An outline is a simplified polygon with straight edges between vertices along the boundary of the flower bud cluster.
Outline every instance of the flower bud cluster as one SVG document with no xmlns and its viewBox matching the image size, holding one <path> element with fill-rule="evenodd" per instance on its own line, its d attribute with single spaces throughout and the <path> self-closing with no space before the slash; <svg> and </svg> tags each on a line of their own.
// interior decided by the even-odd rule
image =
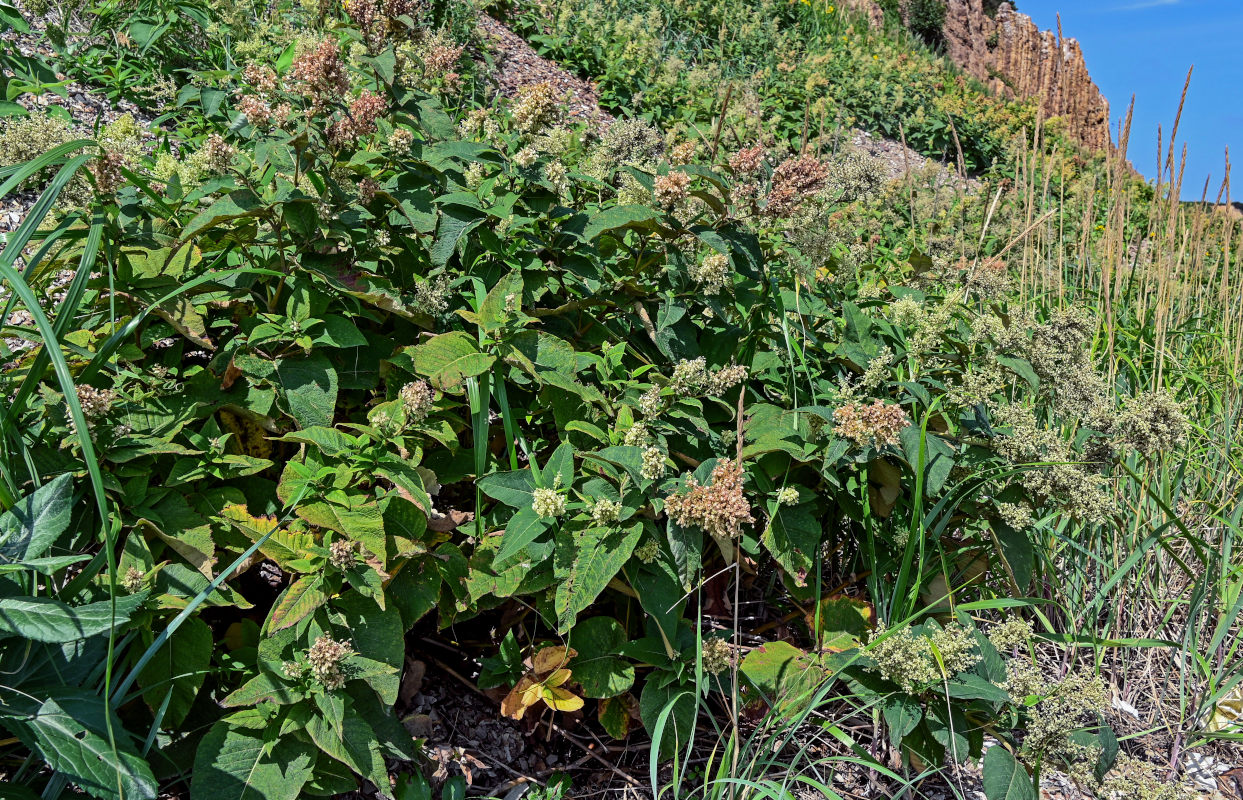
<svg viewBox="0 0 1243 800">
<path fill-rule="evenodd" d="M 115 391 L 107 389 L 100 389 L 87 385 L 77 386 L 76 392 L 77 398 L 82 411 L 88 422 L 93 422 L 107 415 L 115 401 L 117 396 Z"/>
<path fill-rule="evenodd" d="M 685 172 L 670 172 L 654 178 L 653 187 L 653 193 L 656 204 L 666 210 L 670 210 L 679 204 L 685 201 L 688 196 L 691 177 Z"/>
<path fill-rule="evenodd" d="M 697 527 L 720 539 L 737 539 L 741 534 L 743 525 L 755 522 L 743 490 L 744 473 L 740 463 L 726 459 L 719 462 L 711 473 L 712 484 L 705 486 L 699 485 L 693 477 L 689 478 L 684 492 L 665 498 L 665 509 L 671 519 L 681 527 Z"/>
<path fill-rule="evenodd" d="M 697 283 L 705 295 L 718 295 L 722 289 L 729 287 L 732 283 L 732 272 L 728 256 L 721 253 L 712 253 L 704 258 L 699 264 L 691 265 L 688 270 L 689 277 Z"/>
<path fill-rule="evenodd" d="M 787 159 L 777 166 L 773 173 L 765 210 L 770 215 L 776 217 L 788 216 L 795 211 L 807 200 L 814 196 L 824 187 L 829 175 L 827 167 L 815 158 L 809 157 Z"/>
<path fill-rule="evenodd" d="M 652 446 L 644 449 L 642 457 L 642 463 L 640 474 L 645 480 L 658 480 L 666 474 L 666 455 L 661 449 Z"/>
<path fill-rule="evenodd" d="M 597 498 L 591 506 L 591 514 L 593 522 L 598 526 L 608 526 L 617 522 L 619 518 L 622 507 L 620 503 L 606 498 Z"/>
<path fill-rule="evenodd" d="M 426 381 L 421 380 L 405 384 L 400 391 L 399 397 L 407 418 L 410 423 L 416 424 L 424 420 L 431 410 L 434 400 L 434 394 L 430 385 Z"/>
<path fill-rule="evenodd" d="M 555 518 L 564 514 L 566 509 L 566 497 L 555 489 L 543 488 L 534 489 L 532 508 L 541 518 Z"/>
<path fill-rule="evenodd" d="M 307 657 L 313 678 L 330 692 L 344 687 L 347 677 L 343 661 L 355 652 L 348 641 L 337 641 L 327 635 L 320 635 L 308 650 Z"/>
<path fill-rule="evenodd" d="M 870 404 L 854 403 L 843 406 L 833 412 L 834 434 L 850 440 L 860 447 L 895 445 L 899 442 L 899 433 L 911 423 L 905 412 L 898 404 L 887 405 L 878 400 Z"/>
<path fill-rule="evenodd" d="M 357 550 L 354 542 L 344 539 L 337 539 L 330 544 L 329 563 L 334 567 L 341 570 L 345 570 L 357 563 Z"/>
</svg>

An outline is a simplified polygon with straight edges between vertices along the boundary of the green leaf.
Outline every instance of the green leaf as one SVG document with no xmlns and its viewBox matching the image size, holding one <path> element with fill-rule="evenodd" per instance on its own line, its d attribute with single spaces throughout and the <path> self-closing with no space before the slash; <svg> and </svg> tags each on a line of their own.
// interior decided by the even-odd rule
<svg viewBox="0 0 1243 800">
<path fill-rule="evenodd" d="M 467 206 L 456 204 L 449 204 L 442 207 L 440 221 L 436 239 L 429 252 L 434 267 L 444 267 L 453 255 L 461 238 L 488 218 L 486 213 Z"/>
<path fill-rule="evenodd" d="M 478 316 L 479 325 L 486 334 L 503 326 L 512 313 L 508 310 L 512 304 L 516 308 L 521 306 L 523 290 L 523 280 L 520 272 L 515 271 L 504 276 L 489 291 L 480 305 Z"/>
<path fill-rule="evenodd" d="M 988 750 L 983 759 L 983 789 L 988 800 L 1037 800 L 1037 796 L 1030 777 L 1018 763 L 1010 752 L 1000 745 L 995 745 Z"/>
<path fill-rule="evenodd" d="M 556 536 L 555 562 L 557 574 L 561 581 L 557 587 L 554 604 L 558 620 L 558 629 L 563 633 L 569 630 L 580 612 L 590 606 L 630 558 L 641 534 L 642 524 L 636 523 L 626 530 L 593 528 L 577 532 L 559 531 Z"/>
<path fill-rule="evenodd" d="M 84 693 L 45 699 L 28 715 L 0 715 L 26 745 L 42 755 L 50 768 L 65 775 L 93 797 L 121 800 L 143 800 L 156 797 L 158 785 L 149 766 L 138 754 L 126 737 L 119 720 L 113 716 L 113 728 L 116 732 L 116 750 L 109 743 L 104 715 L 109 713 L 102 698 Z"/>
<path fill-rule="evenodd" d="M 614 618 L 601 616 L 584 620 L 573 626 L 567 644 L 579 653 L 568 664 L 574 680 L 579 683 L 584 697 L 601 699 L 615 697 L 624 693 L 633 686 L 635 678 L 634 666 L 615 656 L 627 641 L 626 633 Z"/>
<path fill-rule="evenodd" d="M 1040 379 L 1032 366 L 1028 360 L 1022 358 L 1010 356 L 999 356 L 995 359 L 998 363 L 1026 381 L 1032 390 L 1039 390 Z"/>
<path fill-rule="evenodd" d="M 703 550 L 703 531 L 696 527 L 682 527 L 670 518 L 667 522 L 667 539 L 674 564 L 683 589 L 688 592 L 692 591 L 702 566 Z"/>
<path fill-rule="evenodd" d="M 997 556 L 1004 561 L 1020 592 L 1026 591 L 1031 582 L 1036 562 L 1036 554 L 1033 546 L 1025 531 L 1015 529 L 1001 523 L 993 523 L 992 529 L 1000 545 Z"/>
<path fill-rule="evenodd" d="M 788 716 L 806 707 L 810 694 L 815 691 L 828 676 L 827 671 L 816 663 L 812 656 L 784 641 L 776 641 L 763 644 L 749 652 L 742 660 L 739 669 L 752 691 L 747 692 L 750 700 L 763 699 L 778 714 Z"/>
<path fill-rule="evenodd" d="M 139 675 L 137 681 L 144 690 L 144 700 L 154 712 L 164 703 L 164 697 L 171 692 L 163 722 L 163 728 L 175 729 L 186 717 L 206 677 L 206 672 L 210 668 L 213 649 L 213 637 L 210 627 L 197 616 L 186 620 L 154 655 Z"/>
<path fill-rule="evenodd" d="M 961 763 L 970 757 L 975 749 L 974 745 L 982 740 L 982 733 L 978 725 L 974 725 L 968 721 L 961 708 L 954 704 L 947 704 L 943 696 L 936 702 L 931 702 L 925 719 L 933 739 L 944 747 L 946 756 Z"/>
<path fill-rule="evenodd" d="M 363 657 L 391 666 L 394 671 L 387 675 L 376 675 L 365 679 L 387 707 L 396 703 L 400 678 L 400 672 L 404 664 L 404 631 L 400 615 L 391 605 L 381 609 L 375 601 L 356 592 L 349 592 L 334 600 L 333 608 L 339 615 L 339 623 L 349 628 L 351 641 L 356 652 Z"/>
<path fill-rule="evenodd" d="M 934 496 L 941 491 L 954 465 L 956 452 L 945 440 L 928 432 L 924 438 L 924 471 L 925 479 L 924 490 L 926 496 Z M 922 432 L 919 424 L 906 426 L 899 435 L 904 453 L 914 472 L 919 462 L 920 443 Z"/>
<path fill-rule="evenodd" d="M 635 226 L 639 223 L 659 219 L 660 214 L 648 206 L 632 205 L 621 205 L 608 208 L 591 216 L 581 234 L 583 239 L 590 241 L 605 232 L 615 230 L 619 228 Z"/>
<path fill-rule="evenodd" d="M 995 685 L 983 677 L 974 673 L 966 672 L 957 675 L 947 682 L 947 690 L 950 697 L 964 700 L 979 699 L 994 702 L 1006 702 L 1010 700 L 1010 695 L 1003 689 Z"/>
<path fill-rule="evenodd" d="M 806 503 L 794 506 L 778 506 L 761 537 L 763 545 L 799 586 L 805 585 L 807 576 L 814 566 L 814 557 L 821 540 L 821 527 Z"/>
<path fill-rule="evenodd" d="M 314 342 L 337 348 L 351 348 L 367 345 L 367 340 L 356 324 L 345 317 L 337 315 L 327 315 L 323 320 L 323 329 L 315 338 Z"/>
<path fill-rule="evenodd" d="M 333 502 L 322 501 L 304 502 L 297 510 L 298 516 L 313 525 L 339 532 L 359 543 L 380 561 L 381 565 L 387 565 L 387 539 L 385 535 L 383 515 L 376 502 L 362 495 L 350 494 L 345 499 L 349 505 Z"/>
<path fill-rule="evenodd" d="M 267 630 L 273 631 L 292 626 L 328 601 L 321 588 L 321 577 L 317 574 L 302 576 L 285 588 L 273 606 L 267 621 Z"/>
<path fill-rule="evenodd" d="M 922 708 L 916 699 L 904 694 L 888 694 L 880 700 L 882 713 L 889 733 L 891 743 L 895 748 L 899 748 L 903 739 L 917 727 L 923 716 Z"/>
<path fill-rule="evenodd" d="M 568 442 L 562 442 L 551 455 L 540 475 L 542 486 L 546 488 L 556 487 L 568 487 L 572 485 L 575 477 L 574 462 L 574 447 Z"/>
<path fill-rule="evenodd" d="M 301 428 L 332 425 L 338 393 L 338 376 L 327 356 L 320 352 L 314 352 L 305 356 L 281 359 L 276 365 L 276 375 L 279 386 L 288 403 L 290 413 Z"/>
<path fill-rule="evenodd" d="M 114 626 L 110 601 L 101 601 L 74 607 L 56 599 L 43 597 L 0 598 L 0 636 L 17 635 L 40 642 L 63 643 L 104 633 Z M 147 597 L 146 592 L 116 598 L 115 622 L 118 627 L 127 623 L 129 617 Z"/>
<path fill-rule="evenodd" d="M 494 473 L 479 479 L 476 483 L 484 494 L 511 507 L 519 509 L 530 509 L 533 502 L 533 494 L 536 487 L 534 477 L 529 469 Z"/>
<path fill-rule="evenodd" d="M 66 473 L 37 489 L 0 516 L 0 557 L 10 561 L 24 561 L 42 556 L 67 529 L 70 521 L 73 489 L 71 475 Z"/>
<path fill-rule="evenodd" d="M 598 720 L 608 735 L 615 739 L 625 739 L 629 733 L 631 726 L 631 711 L 637 704 L 632 695 L 627 694 L 622 696 L 607 698 L 600 702 L 598 712 Z"/>
<path fill-rule="evenodd" d="M 244 217 L 263 216 L 267 210 L 258 196 L 250 189 L 239 189 L 215 201 L 212 205 L 198 213 L 181 232 L 181 241 L 187 241 L 216 225 Z"/>
<path fill-rule="evenodd" d="M 227 718 L 214 724 L 197 748 L 190 792 L 191 800 L 296 800 L 312 774 L 316 759 L 311 747 L 295 736 L 280 737 L 273 744 L 245 729 L 234 726 Z"/>
<path fill-rule="evenodd" d="M 310 426 L 301 430 L 287 434 L 275 440 L 310 444 L 316 447 L 321 453 L 332 458 L 349 457 L 359 448 L 359 439 L 334 428 L 318 426 Z"/>
<path fill-rule="evenodd" d="M 449 392 L 459 392 L 464 379 L 488 372 L 496 357 L 481 352 L 474 337 L 462 331 L 454 331 L 433 337 L 424 343 L 408 349 L 415 371 L 427 378 L 436 388 Z"/>
<path fill-rule="evenodd" d="M 494 569 L 503 569 L 511 559 L 524 551 L 527 546 L 533 542 L 549 528 L 550 521 L 538 515 L 528 506 L 522 508 L 512 517 L 507 525 L 493 563 Z"/>
<path fill-rule="evenodd" d="M 841 342 L 837 349 L 837 353 L 862 370 L 880 352 L 881 344 L 874 336 L 874 327 L 871 318 L 854 303 L 848 301 L 843 304 L 842 309 L 845 326 Z"/>
<path fill-rule="evenodd" d="M 659 735 L 657 756 L 662 760 L 670 758 L 674 753 L 683 751 L 694 733 L 696 702 L 693 692 L 682 687 L 676 680 L 669 683 L 663 683 L 658 679 L 669 675 L 656 672 L 650 675 L 645 683 L 640 700 L 640 718 L 645 728 L 654 740 Z M 669 712 L 661 727 L 661 717 L 667 709 Z"/>
<path fill-rule="evenodd" d="M 636 484 L 642 484 L 644 480 L 641 475 L 643 460 L 643 449 L 635 446 L 609 446 L 593 453 L 583 453 L 583 459 L 601 462 L 610 466 L 619 468 L 625 471 Z"/>
<path fill-rule="evenodd" d="M 870 629 L 875 616 L 874 608 L 866 601 L 846 596 L 838 595 L 823 597 L 818 606 L 818 615 L 814 609 L 806 615 L 809 628 L 817 631 L 821 649 L 831 652 L 841 652 L 859 646 L 862 640 Z"/>
<path fill-rule="evenodd" d="M 441 573 L 434 564 L 435 556 L 425 555 L 405 563 L 402 569 L 398 571 L 388 586 L 386 605 L 397 608 L 401 616 L 403 629 L 408 630 L 425 615 L 435 608 L 440 596 L 442 581 Z"/>
<path fill-rule="evenodd" d="M 266 672 L 261 672 L 226 697 L 221 703 L 226 708 L 242 707 L 256 705 L 262 702 L 270 701 L 280 704 L 289 704 L 301 699 L 301 691 L 286 685 L 281 680 Z"/>
<path fill-rule="evenodd" d="M 163 277 L 178 280 L 202 261 L 202 254 L 198 247 L 182 247 L 175 251 L 171 248 L 125 250 L 125 254 L 133 277 L 140 279 L 153 279 Z"/>
<path fill-rule="evenodd" d="M 306 728 L 312 739 L 321 751 L 344 764 L 356 773 L 367 777 L 378 786 L 387 788 L 387 776 L 383 757 L 379 750 L 376 734 L 364 719 L 349 705 L 345 705 L 340 718 L 336 720 L 317 715 L 312 717 Z"/>
<path fill-rule="evenodd" d="M 807 654 L 788 642 L 778 640 L 762 644 L 747 653 L 738 669 L 751 685 L 770 698 L 775 697 L 780 691 L 782 686 L 788 679 L 788 674 L 797 669 L 796 660 Z"/>
</svg>

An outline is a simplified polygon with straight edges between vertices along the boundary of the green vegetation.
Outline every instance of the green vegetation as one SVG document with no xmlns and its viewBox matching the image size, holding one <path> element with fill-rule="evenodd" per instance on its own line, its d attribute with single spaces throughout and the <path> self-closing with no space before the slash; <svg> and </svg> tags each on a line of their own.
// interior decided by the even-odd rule
<svg viewBox="0 0 1243 800">
<path fill-rule="evenodd" d="M 1082 154 L 1024 104 L 990 98 L 908 37 L 881 38 L 835 9 L 793 3 L 563 4 L 521 12 L 518 27 L 559 60 L 599 78 L 609 107 L 626 115 L 600 136 L 572 123 L 547 83 L 507 100 L 491 97 L 469 6 L 408 0 L 204 5 L 153 1 L 52 14 L 53 58 L 4 53 L 6 97 L 66 92 L 55 71 L 160 115 L 150 127 L 126 117 L 93 129 L 0 106 L 0 197 L 34 189 L 39 198 L 4 241 L 0 509 L 0 777 L 44 797 L 154 798 L 162 788 L 200 798 L 333 796 L 370 782 L 387 798 L 430 798 L 428 754 L 398 716 L 406 664 L 432 642 L 455 643 L 506 716 L 548 739 L 575 725 L 601 739 L 650 744 L 649 784 L 671 797 L 835 796 L 833 773 L 860 769 L 891 792 L 980 763 L 988 800 L 1035 798 L 1041 771 L 1060 770 L 1085 789 L 1175 797 L 1183 791 L 1113 726 L 1112 697 L 1150 691 L 1181 752 L 1242 733 L 1229 713 L 1240 683 L 1239 394 L 1238 222 L 1180 202 L 1174 165 L 1150 187 L 1127 172 L 1124 154 Z M 882 166 L 840 144 L 851 124 L 891 134 L 982 178 L 973 192 L 932 165 L 887 182 Z M 445 797 L 464 797 L 469 771 L 435 787 Z M 557 777 L 528 798 L 573 796 Z M 0 24 L 22 32 L 24 15 L 0 4 Z"/>
<path fill-rule="evenodd" d="M 721 141 L 731 148 L 754 146 L 801 149 L 801 143 L 811 141 L 813 151 L 831 148 L 843 129 L 858 127 L 904 141 L 919 152 L 975 172 L 994 167 L 1005 171 L 1009 144 L 1020 130 L 1034 126 L 1035 106 L 1029 103 L 1007 103 L 989 95 L 984 88 L 926 52 L 919 40 L 895 25 L 886 35 L 869 30 L 865 21 L 831 5 L 780 0 L 708 2 L 704 0 L 591 0 L 585 3 L 545 0 L 518 8 L 515 26 L 547 56 L 598 81 L 604 106 L 641 114 L 666 130 L 689 137 L 719 127 Z"/>
</svg>

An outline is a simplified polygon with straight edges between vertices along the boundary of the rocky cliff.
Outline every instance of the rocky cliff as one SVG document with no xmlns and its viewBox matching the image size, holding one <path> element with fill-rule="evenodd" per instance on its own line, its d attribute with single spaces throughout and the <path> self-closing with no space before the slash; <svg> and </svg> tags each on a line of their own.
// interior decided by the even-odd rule
<svg viewBox="0 0 1243 800">
<path fill-rule="evenodd" d="M 1075 39 L 1062 37 L 1059 32 L 1041 31 L 1029 17 L 1015 11 L 1009 3 L 1002 3 L 994 18 L 984 13 L 983 0 L 946 0 L 947 10 L 943 33 L 947 55 L 967 72 L 1005 96 L 1038 97 L 1046 117 L 1063 117 L 1069 134 L 1086 146 L 1096 149 L 1107 149 L 1111 144 L 1109 104 L 1089 75 L 1080 46 Z M 874 0 L 846 0 L 848 4 L 864 12 L 875 26 L 883 24 L 884 15 Z"/>
</svg>

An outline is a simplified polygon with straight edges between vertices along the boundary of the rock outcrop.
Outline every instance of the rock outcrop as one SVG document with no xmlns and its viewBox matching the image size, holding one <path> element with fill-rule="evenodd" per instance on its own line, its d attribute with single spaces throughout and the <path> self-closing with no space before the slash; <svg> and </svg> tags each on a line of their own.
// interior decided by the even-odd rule
<svg viewBox="0 0 1243 800">
<path fill-rule="evenodd" d="M 1062 37 L 1060 32 L 1043 31 L 1026 15 L 1016 12 L 1009 3 L 1002 2 L 994 18 L 985 13 L 982 0 L 946 0 L 947 10 L 943 31 L 946 54 L 968 73 L 1005 97 L 1037 97 L 1045 116 L 1064 118 L 1068 134 L 1087 147 L 1103 150 L 1111 146 L 1109 104 L 1089 75 L 1081 48 L 1075 39 Z M 844 0 L 847 4 L 864 13 L 875 27 L 883 24 L 884 14 L 874 0 Z"/>
<path fill-rule="evenodd" d="M 1041 31 L 1028 16 L 1015 12 L 1009 3 L 1002 3 L 994 19 L 985 14 L 981 0 L 948 0 L 944 32 L 947 54 L 965 70 L 997 91 L 1014 96 L 1039 98 L 1044 115 L 1065 118 L 1069 134 L 1089 148 L 1104 150 L 1111 145 L 1109 104 L 1089 75 L 1081 48 L 1075 39 L 1062 37 L 1059 32 Z"/>
</svg>

